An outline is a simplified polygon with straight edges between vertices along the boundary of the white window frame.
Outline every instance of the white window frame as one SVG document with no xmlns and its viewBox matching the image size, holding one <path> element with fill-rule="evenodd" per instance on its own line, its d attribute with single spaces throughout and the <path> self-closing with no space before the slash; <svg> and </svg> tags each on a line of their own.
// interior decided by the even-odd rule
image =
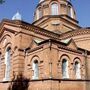
<svg viewBox="0 0 90 90">
<path fill-rule="evenodd" d="M 42 16 L 42 10 L 43 9 L 39 8 L 37 10 L 37 19 L 40 19 Z"/>
<path fill-rule="evenodd" d="M 69 17 L 74 18 L 73 13 L 73 8 L 70 6 L 68 6 L 68 16 L 71 16 Z"/>
<path fill-rule="evenodd" d="M 68 69 L 68 61 L 65 59 L 63 59 L 62 62 L 62 78 L 65 79 L 69 78 Z M 64 65 L 65 63 L 65 67 Z"/>
<path fill-rule="evenodd" d="M 51 15 L 58 15 L 59 11 L 58 8 L 58 4 L 56 3 L 52 3 L 51 6 Z"/>
<path fill-rule="evenodd" d="M 11 49 L 9 48 L 7 48 L 5 55 L 5 76 L 3 80 L 4 81 L 9 81 L 10 79 L 10 75 L 11 65 L 10 60 L 11 62 Z"/>
<path fill-rule="evenodd" d="M 81 79 L 81 74 L 80 65 L 81 64 L 77 61 L 76 60 L 74 66 L 76 79 Z"/>
<path fill-rule="evenodd" d="M 33 73 L 32 79 L 38 79 L 39 77 L 39 71 L 38 60 L 34 60 L 32 65 Z"/>
</svg>

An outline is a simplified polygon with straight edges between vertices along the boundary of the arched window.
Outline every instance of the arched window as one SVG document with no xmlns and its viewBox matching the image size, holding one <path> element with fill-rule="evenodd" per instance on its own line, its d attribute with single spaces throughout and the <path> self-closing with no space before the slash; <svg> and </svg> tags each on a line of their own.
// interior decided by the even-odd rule
<svg viewBox="0 0 90 90">
<path fill-rule="evenodd" d="M 69 78 L 68 69 L 68 61 L 65 59 L 63 59 L 62 64 L 62 77 L 65 78 Z"/>
<path fill-rule="evenodd" d="M 58 4 L 54 3 L 51 5 L 51 14 L 54 15 L 58 15 Z"/>
<path fill-rule="evenodd" d="M 11 54 L 11 48 L 9 48 L 11 47 L 7 48 L 5 55 L 5 67 L 6 65 L 5 70 L 5 74 L 4 81 L 6 81 L 10 80 L 10 75 L 11 63 L 10 64 L 11 57 L 10 52 Z"/>
<path fill-rule="evenodd" d="M 73 10 L 71 6 L 68 6 L 68 17 L 69 15 L 72 19 L 73 17 Z"/>
<path fill-rule="evenodd" d="M 80 63 L 77 61 L 75 61 L 74 69 L 75 71 L 75 75 L 77 79 L 81 79 L 81 75 L 80 68 Z"/>
<path fill-rule="evenodd" d="M 32 79 L 38 79 L 39 77 L 39 69 L 38 64 L 38 60 L 34 60 L 33 63 L 32 68 L 33 70 L 33 74 Z"/>
<path fill-rule="evenodd" d="M 42 11 L 41 7 L 37 9 L 37 19 L 38 19 L 42 17 Z"/>
</svg>

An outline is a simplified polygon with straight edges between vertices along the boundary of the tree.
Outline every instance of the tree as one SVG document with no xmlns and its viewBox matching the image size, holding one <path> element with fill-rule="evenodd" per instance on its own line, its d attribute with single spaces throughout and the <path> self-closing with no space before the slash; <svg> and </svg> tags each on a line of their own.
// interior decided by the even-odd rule
<svg viewBox="0 0 90 90">
<path fill-rule="evenodd" d="M 19 74 L 15 80 L 15 77 L 13 78 L 9 87 L 8 86 L 8 90 L 28 90 L 29 82 L 30 80 L 25 77 L 21 74 L 20 75 Z"/>
<path fill-rule="evenodd" d="M 0 4 L 4 3 L 6 1 L 4 0 L 0 0 Z"/>
</svg>

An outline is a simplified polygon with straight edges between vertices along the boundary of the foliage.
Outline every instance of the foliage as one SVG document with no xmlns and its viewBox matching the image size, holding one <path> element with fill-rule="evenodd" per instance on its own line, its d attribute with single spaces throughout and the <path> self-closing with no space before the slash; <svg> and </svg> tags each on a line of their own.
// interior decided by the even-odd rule
<svg viewBox="0 0 90 90">
<path fill-rule="evenodd" d="M 28 90 L 29 83 L 29 79 L 28 79 L 21 75 L 17 76 L 17 78 L 13 80 L 12 81 L 8 89 L 9 90 Z"/>
<path fill-rule="evenodd" d="M 0 4 L 3 4 L 5 1 L 4 0 L 0 0 Z"/>
</svg>

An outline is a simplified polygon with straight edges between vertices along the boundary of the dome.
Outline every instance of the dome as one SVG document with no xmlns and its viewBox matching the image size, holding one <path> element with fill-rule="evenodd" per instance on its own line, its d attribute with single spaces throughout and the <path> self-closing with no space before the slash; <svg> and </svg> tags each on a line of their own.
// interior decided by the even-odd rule
<svg viewBox="0 0 90 90">
<path fill-rule="evenodd" d="M 22 20 L 21 15 L 18 11 L 12 18 L 12 20 Z"/>
<path fill-rule="evenodd" d="M 34 20 L 33 24 L 37 26 L 48 30 L 53 31 L 56 33 L 60 33 L 59 34 L 62 32 L 63 33 L 74 30 L 75 29 L 79 27 L 78 24 L 78 20 L 77 22 L 75 10 L 71 2 L 71 0 L 39 0 L 39 4 L 38 2 L 36 9 L 34 13 Z M 67 21 L 71 22 L 67 24 Z M 58 31 L 55 31 L 56 30 Z M 58 32 L 59 31 L 61 32 Z"/>
<path fill-rule="evenodd" d="M 34 21 L 36 21 L 43 17 L 48 15 L 52 16 L 59 15 L 57 16 L 62 15 L 66 15 L 70 17 L 71 18 L 76 20 L 76 16 L 74 8 L 71 2 L 71 0 L 57 0 L 59 1 L 55 0 L 40 0 L 38 5 L 37 6 L 37 7 L 34 14 Z"/>
</svg>

